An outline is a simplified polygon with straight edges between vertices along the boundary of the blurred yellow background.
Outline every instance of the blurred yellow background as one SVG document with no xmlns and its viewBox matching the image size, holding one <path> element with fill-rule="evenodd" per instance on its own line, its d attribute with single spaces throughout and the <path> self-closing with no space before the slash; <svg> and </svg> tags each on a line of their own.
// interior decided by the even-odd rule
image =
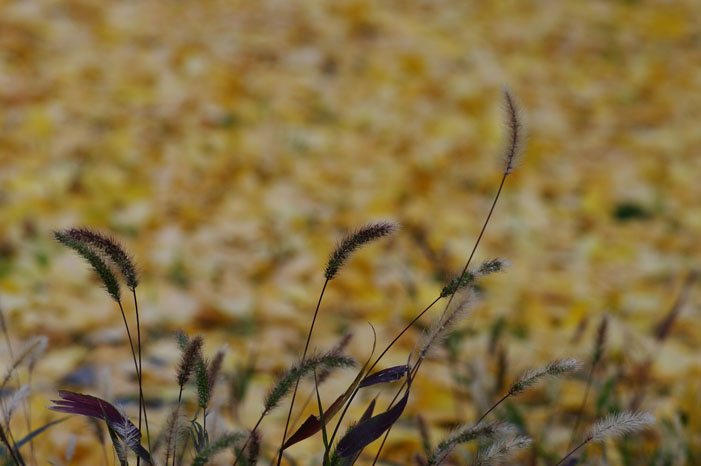
<svg viewBox="0 0 701 466">
<path fill-rule="evenodd" d="M 145 389 L 148 398 L 168 406 L 178 395 L 173 373 L 178 356 L 172 334 L 178 328 L 205 335 L 207 354 L 228 343 L 225 372 L 255 357 L 257 373 L 238 420 L 221 407 L 217 429 L 252 428 L 274 373 L 298 359 L 321 286 L 326 259 L 343 233 L 368 221 L 390 217 L 405 226 L 397 236 L 359 251 L 330 285 L 311 346 L 326 349 L 344 328 L 356 332 L 349 352 L 364 362 L 371 345 L 370 321 L 382 348 L 414 315 L 438 296 L 444 278 L 459 271 L 476 239 L 501 178 L 502 86 L 508 86 L 520 100 L 530 139 L 521 164 L 509 179 L 476 257 L 477 262 L 497 256 L 514 264 L 504 273 L 484 279 L 484 297 L 461 327 L 470 333 L 460 346 L 458 368 L 435 361 L 419 375 L 405 419 L 420 411 L 432 425 L 434 442 L 456 418 L 470 422 L 482 412 L 474 386 L 455 407 L 450 372 L 493 374 L 494 365 L 487 348 L 493 323 L 503 318 L 508 381 L 524 369 L 561 357 L 589 358 L 596 325 L 605 312 L 612 317 L 606 365 L 597 376 L 595 387 L 614 374 L 620 376 L 617 393 L 625 406 L 634 393 L 634 373 L 652 357 L 652 373 L 641 408 L 656 414 L 658 427 L 644 438 L 648 457 L 671 448 L 674 465 L 701 459 L 701 366 L 698 286 L 693 286 L 667 341 L 655 343 L 652 330 L 672 305 L 689 270 L 699 267 L 701 222 L 701 10 L 697 1 L 359 1 L 26 1 L 0 0 L 0 302 L 16 346 L 39 333 L 49 336 L 49 348 L 34 377 L 33 426 L 58 417 L 44 409 L 60 387 L 114 399 L 134 394 L 133 372 L 119 313 L 86 265 L 52 241 L 52 230 L 85 224 L 115 234 L 133 254 L 144 276 L 138 293 L 146 332 Z M 582 376 L 550 383 L 513 403 L 523 408 L 529 432 L 549 451 L 565 454 L 573 417 L 585 390 Z M 67 464 L 64 453 L 75 434 L 76 447 L 71 464 L 99 464 L 103 457 L 84 419 L 75 419 L 45 433 L 35 446 L 41 463 Z M 421 448 L 416 428 L 408 421 L 395 427 L 384 455 L 402 465 Z M 261 426 L 270 450 L 278 443 L 287 408 L 281 408 Z M 420 334 L 416 330 L 403 338 L 384 363 L 401 365 Z M 312 440 L 289 450 L 303 464 L 318 456 L 320 443 Z M 353 371 L 323 386 L 326 403 L 342 391 Z M 153 406 L 151 425 L 155 431 L 167 411 Z M 626 464 L 618 449 L 608 449 L 609 464 Z M 229 395 L 223 383 L 215 402 L 222 406 Z M 555 391 L 552 402 L 535 403 Z"/>
</svg>

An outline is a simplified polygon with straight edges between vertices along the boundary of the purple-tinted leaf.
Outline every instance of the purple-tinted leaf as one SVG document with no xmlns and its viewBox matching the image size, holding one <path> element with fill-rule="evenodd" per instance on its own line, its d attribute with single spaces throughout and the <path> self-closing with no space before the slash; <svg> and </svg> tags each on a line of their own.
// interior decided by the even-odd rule
<svg viewBox="0 0 701 466">
<path fill-rule="evenodd" d="M 410 381 L 409 379 L 405 394 L 397 404 L 384 412 L 359 423 L 357 426 L 352 429 L 339 441 L 337 450 L 340 457 L 348 457 L 353 455 L 358 452 L 378 438 L 398 420 L 407 405 L 410 388 Z"/>
<path fill-rule="evenodd" d="M 362 452 L 362 448 L 354 454 L 348 457 L 341 458 L 339 466 L 351 466 L 355 463 Z M 361 417 L 358 422 L 362 422 L 368 420 L 373 414 L 377 398 L 375 398 L 370 403 Z"/>
<path fill-rule="evenodd" d="M 385 369 L 368 376 L 360 383 L 359 387 L 361 388 L 381 383 L 387 383 L 402 379 L 406 373 L 408 368 L 406 365 L 402 365 Z"/>
<path fill-rule="evenodd" d="M 149 452 L 141 446 L 138 440 L 141 436 L 137 427 L 115 407 L 106 401 L 96 397 L 63 390 L 59 391 L 60 400 L 51 400 L 55 404 L 49 407 L 50 410 L 66 413 L 93 417 L 104 421 L 108 424 L 108 428 L 113 429 L 127 444 L 135 453 L 147 462 L 152 463 Z M 128 433 L 132 438 L 124 438 Z M 136 435 L 136 440 L 132 437 Z"/>
<path fill-rule="evenodd" d="M 56 405 L 49 408 L 55 411 L 84 415 L 104 419 L 113 424 L 123 422 L 124 417 L 114 406 L 107 402 L 96 397 L 76 393 L 68 391 L 60 390 L 58 395 L 63 399 L 59 400 L 52 400 Z"/>
<path fill-rule="evenodd" d="M 368 406 L 358 422 L 362 422 L 368 420 L 372 415 L 373 414 L 376 403 L 376 398 L 374 398 Z"/>
<path fill-rule="evenodd" d="M 285 449 L 292 445 L 308 438 L 320 431 L 322 427 L 322 423 L 318 416 L 310 415 L 298 429 L 286 442 L 282 448 Z M 344 393 L 336 399 L 332 405 L 324 411 L 324 420 L 326 424 L 332 419 L 343 406 L 348 397 Z"/>
</svg>

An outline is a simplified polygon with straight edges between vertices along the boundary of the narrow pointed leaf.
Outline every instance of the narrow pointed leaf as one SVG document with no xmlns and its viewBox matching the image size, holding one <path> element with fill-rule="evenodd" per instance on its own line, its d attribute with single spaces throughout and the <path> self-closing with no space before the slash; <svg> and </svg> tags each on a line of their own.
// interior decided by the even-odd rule
<svg viewBox="0 0 701 466">
<path fill-rule="evenodd" d="M 338 453 L 340 457 L 347 457 L 353 455 L 377 439 L 398 420 L 407 405 L 410 389 L 410 380 L 408 380 L 406 392 L 402 398 L 397 404 L 386 411 L 360 423 L 352 429 L 339 441 L 338 448 Z"/>
<path fill-rule="evenodd" d="M 362 449 L 351 456 L 345 457 L 340 459 L 339 466 L 352 466 L 357 460 L 362 453 Z M 363 422 L 371 418 L 375 407 L 377 398 L 374 398 L 368 406 L 358 422 Z"/>
<path fill-rule="evenodd" d="M 21 439 L 15 444 L 17 449 L 21 448 L 24 445 L 29 442 L 49 428 L 69 418 L 64 417 L 48 423 L 43 426 L 36 429 L 31 432 Z"/>
<path fill-rule="evenodd" d="M 387 383 L 402 379 L 407 372 L 408 368 L 406 365 L 401 365 L 384 369 L 366 377 L 359 385 L 360 388 L 382 383 Z"/>
</svg>

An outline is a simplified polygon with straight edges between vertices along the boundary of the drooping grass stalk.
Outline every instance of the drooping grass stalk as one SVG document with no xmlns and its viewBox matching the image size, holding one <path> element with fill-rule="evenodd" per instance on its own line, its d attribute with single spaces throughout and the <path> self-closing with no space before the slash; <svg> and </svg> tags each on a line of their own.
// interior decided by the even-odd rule
<svg viewBox="0 0 701 466">
<path fill-rule="evenodd" d="M 139 368 L 136 353 L 134 346 L 133 341 L 127 321 L 125 313 L 120 299 L 117 302 L 121 313 L 127 334 L 133 359 L 134 364 L 137 377 L 139 381 L 139 410 L 138 425 L 139 433 L 141 430 L 141 426 L 143 399 L 143 394 L 142 387 L 140 382 L 141 378 L 141 372 Z M 140 458 L 137 456 L 137 466 L 140 462 Z"/>
<path fill-rule="evenodd" d="M 392 234 L 400 227 L 392 222 L 384 221 L 363 226 L 356 231 L 346 236 L 339 244 L 330 257 L 325 270 L 325 280 L 313 317 L 308 333 L 302 358 L 302 363 L 306 356 L 322 299 L 328 284 L 337 274 L 341 268 L 355 250 L 370 242 Z M 284 446 L 294 405 L 299 383 L 299 378 L 295 385 L 286 421 L 277 462 L 277 466 L 281 463 Z"/>
<path fill-rule="evenodd" d="M 496 206 L 507 177 L 510 172 L 505 170 L 498 189 L 489 212 L 478 237 L 468 259 L 465 264 L 457 282 L 460 283 L 465 279 L 468 268 L 477 249 Z M 406 331 L 429 309 L 442 298 L 442 293 L 434 302 L 417 316 L 400 334 L 388 347 L 381 355 L 382 357 L 402 334 Z M 387 439 L 391 431 L 391 426 L 385 434 L 381 445 L 377 452 L 372 465 L 374 466 L 378 460 Z M 451 304 L 459 287 L 455 287 L 450 294 L 449 300 L 444 309 L 443 313 L 444 315 Z M 413 371 L 412 379 L 416 374 L 421 365 L 423 360 L 419 360 Z M 403 385 L 395 396 L 390 406 L 396 401 Z"/>
<path fill-rule="evenodd" d="M 55 239 L 64 245 L 72 249 L 90 264 L 101 280 L 107 292 L 118 305 L 123 318 L 132 354 L 139 387 L 139 406 L 138 429 L 141 433 L 142 419 L 142 412 L 146 426 L 147 436 L 150 446 L 150 435 L 145 404 L 144 400 L 141 369 L 141 353 L 140 326 L 138 310 L 138 303 L 136 298 L 135 289 L 139 282 L 138 275 L 136 268 L 129 255 L 119 243 L 112 238 L 95 231 L 84 228 L 74 229 L 53 232 Z M 121 300 L 121 291 L 119 281 L 104 259 L 110 260 L 119 270 L 133 295 L 137 320 L 138 358 Z M 141 457 L 137 457 L 137 466 L 140 464 Z"/>
<path fill-rule="evenodd" d="M 643 412 L 621 412 L 616 414 L 610 415 L 594 424 L 586 438 L 578 445 L 567 453 L 555 466 L 559 466 L 577 451 L 592 441 L 597 442 L 602 442 L 608 438 L 621 436 L 638 431 L 655 422 L 655 418 L 651 414 Z"/>
<path fill-rule="evenodd" d="M 593 380 L 593 375 L 595 370 L 603 355 L 608 323 L 608 316 L 604 315 L 597 331 L 597 335 L 589 371 L 587 378 L 586 386 L 583 399 L 577 414 L 577 417 L 572 432 L 568 448 L 572 448 L 574 444 L 586 405 Z"/>
<path fill-rule="evenodd" d="M 505 125 L 507 129 L 507 138 L 503 153 L 504 165 L 503 174 L 498 189 L 486 218 L 476 241 L 459 277 L 458 283 L 461 283 L 465 278 L 470 264 L 485 232 L 499 199 L 507 178 L 511 173 L 515 167 L 519 158 L 523 151 L 525 142 L 525 131 L 519 109 L 515 99 L 509 91 L 505 89 L 503 92 L 504 99 L 505 119 Z M 451 305 L 458 288 L 456 286 L 451 292 L 449 300 L 444 309 L 443 316 Z M 373 465 L 377 462 L 385 442 L 392 428 L 389 428 L 381 446 L 376 455 Z M 417 364 L 413 376 L 414 378 L 422 361 L 420 360 Z M 394 399 L 396 400 L 399 391 Z"/>
</svg>

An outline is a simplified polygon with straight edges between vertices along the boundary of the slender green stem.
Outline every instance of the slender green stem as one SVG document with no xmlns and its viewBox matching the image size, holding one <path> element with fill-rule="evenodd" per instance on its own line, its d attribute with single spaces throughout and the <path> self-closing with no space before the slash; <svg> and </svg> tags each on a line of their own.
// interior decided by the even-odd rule
<svg viewBox="0 0 701 466">
<path fill-rule="evenodd" d="M 328 277 L 325 281 L 317 303 L 316 307 L 308 333 L 302 358 L 302 364 L 305 360 L 309 346 L 312 334 L 317 317 L 320 306 L 322 300 L 329 281 Z M 280 447 L 280 452 L 277 463 L 277 466 L 281 463 L 283 448 L 285 443 L 291 417 L 299 384 L 300 380 L 298 377 L 295 384 L 288 413 Z"/>
<path fill-rule="evenodd" d="M 177 432 L 176 434 L 173 441 L 173 466 L 175 466 L 175 463 L 177 455 Z M 180 386 L 180 387 L 177 406 L 177 410 L 178 412 L 181 405 L 181 403 L 183 390 L 184 386 Z M 167 463 L 166 466 L 168 466 Z"/>
<path fill-rule="evenodd" d="M 244 443 L 234 461 L 233 466 L 237 465 L 240 459 L 240 456 L 244 453 L 247 446 L 253 434 L 257 429 L 268 411 L 264 410 Z"/>
<path fill-rule="evenodd" d="M 323 460 L 323 466 L 329 466 L 329 455 L 328 457 L 329 445 L 327 431 L 325 426 L 324 411 L 318 388 L 318 384 L 319 386 L 316 370 L 314 367 L 314 371 L 315 391 L 318 405 L 319 413 L 319 419 L 321 424 L 322 434 L 322 438 L 325 448 Z"/>
<path fill-rule="evenodd" d="M 123 320 L 127 334 L 133 359 L 133 361 L 137 377 L 137 380 L 141 381 L 141 375 L 138 364 L 136 353 L 134 346 L 133 341 L 126 317 L 124 309 L 122 305 L 121 300 L 117 300 Z M 139 394 L 140 398 L 139 409 L 139 418 L 141 417 L 141 411 L 142 403 L 141 403 L 143 395 L 141 388 L 141 383 L 139 383 Z M 137 456 L 137 466 L 140 464 L 140 458 L 141 457 Z M 141 431 L 141 423 L 139 419 L 139 432 Z"/>
<path fill-rule="evenodd" d="M 476 425 L 480 423 L 483 419 L 495 409 L 503 402 L 512 395 L 514 394 L 511 391 L 507 393 L 500 399 L 489 408 L 478 420 L 475 424 Z"/>
<path fill-rule="evenodd" d="M 206 428 L 206 423 L 207 411 L 206 406 L 203 410 L 203 432 L 205 443 L 206 444 L 208 444 L 208 436 Z"/>
<path fill-rule="evenodd" d="M 135 288 L 132 288 L 132 292 L 135 310 L 137 329 L 138 364 L 139 366 L 138 375 L 140 406 L 140 411 L 142 408 L 146 430 L 147 440 L 149 448 L 149 453 L 151 450 L 151 439 L 145 401 L 143 393 L 142 370 L 142 349 L 141 340 L 140 321 L 137 297 L 136 298 Z M 140 429 L 141 410 L 139 413 L 139 427 Z"/>
<path fill-rule="evenodd" d="M 561 464 L 577 451 L 591 441 L 593 437 L 589 436 L 575 448 L 572 450 L 557 463 L 553 466 L 558 466 Z"/>
</svg>

